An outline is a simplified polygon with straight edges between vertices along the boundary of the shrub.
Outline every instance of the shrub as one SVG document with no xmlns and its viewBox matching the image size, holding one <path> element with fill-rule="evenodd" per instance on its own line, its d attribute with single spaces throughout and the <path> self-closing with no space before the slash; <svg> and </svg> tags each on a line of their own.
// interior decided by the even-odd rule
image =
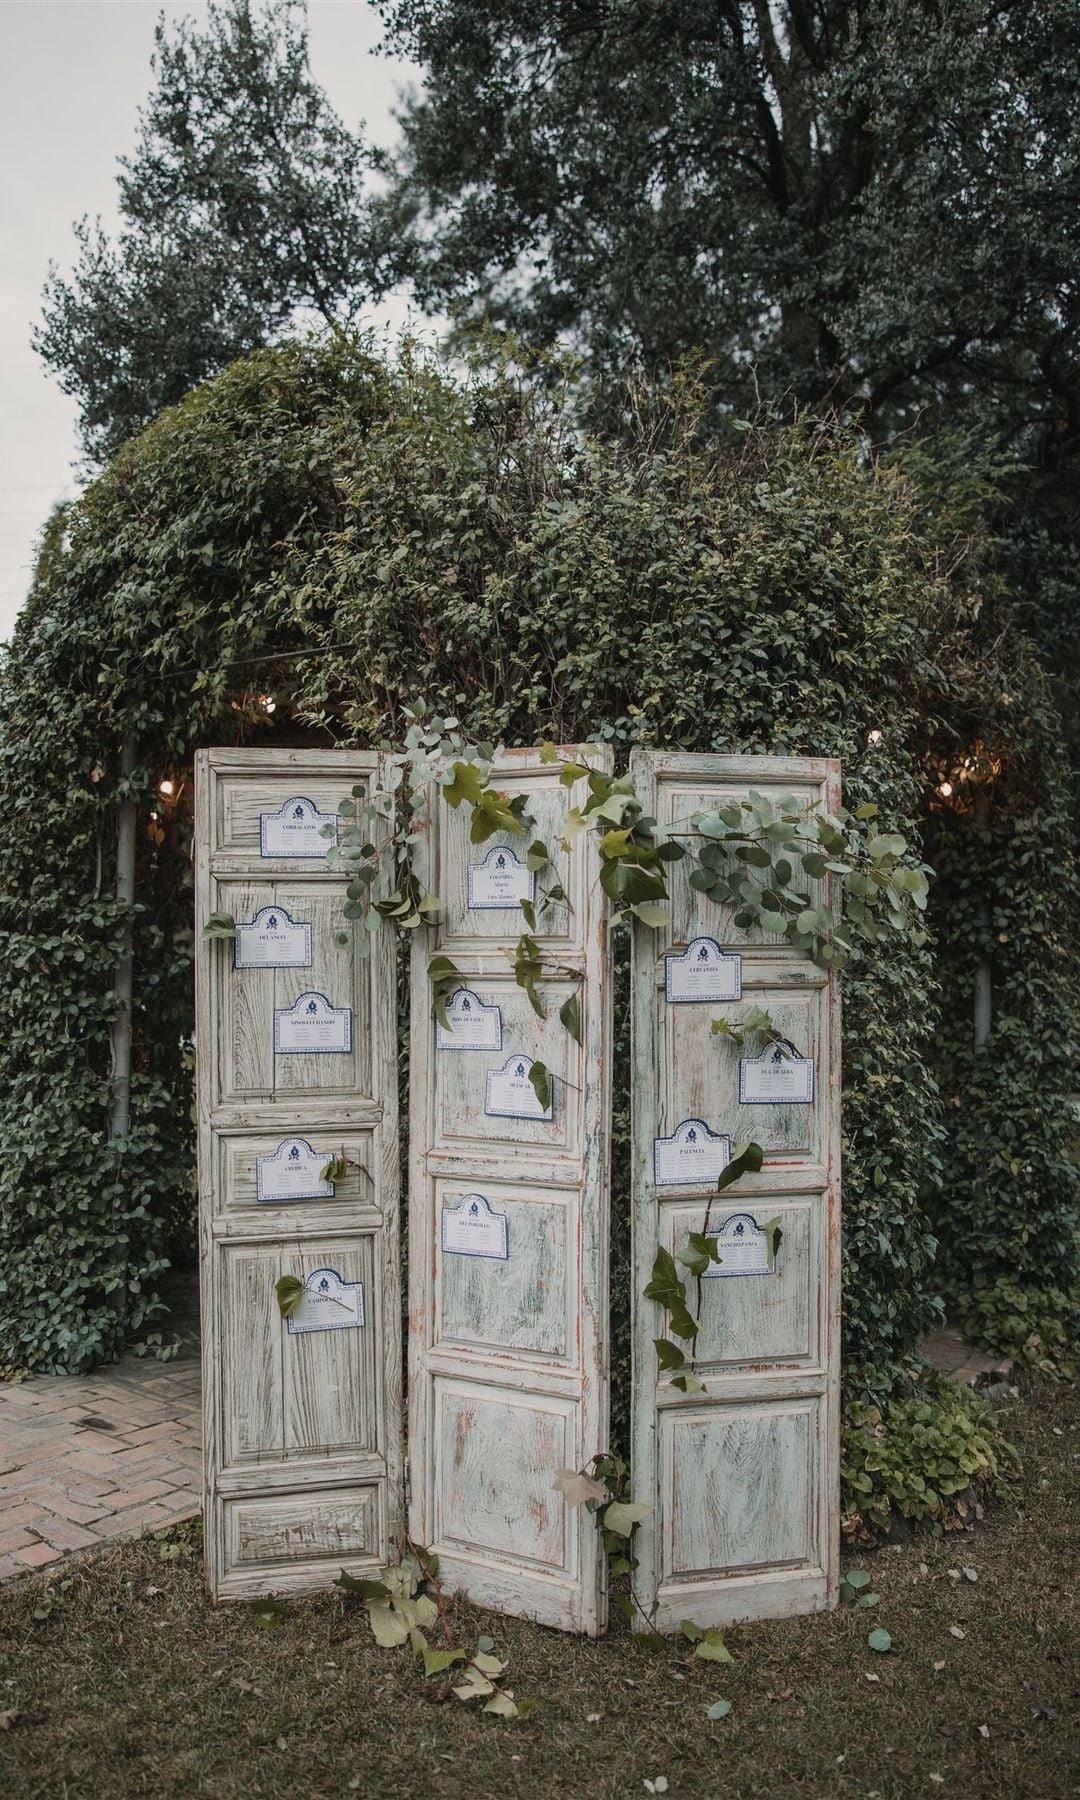
<svg viewBox="0 0 1080 1800">
<path fill-rule="evenodd" d="M 841 1514 L 845 1536 L 888 1534 L 895 1517 L 947 1532 L 971 1525 L 984 1495 L 993 1487 L 1003 1488 L 1019 1467 L 1016 1452 L 1006 1440 L 993 1407 L 974 1392 L 924 1368 L 913 1392 L 894 1394 L 886 1410 L 852 1398 L 845 1403 L 841 1439 Z"/>
</svg>

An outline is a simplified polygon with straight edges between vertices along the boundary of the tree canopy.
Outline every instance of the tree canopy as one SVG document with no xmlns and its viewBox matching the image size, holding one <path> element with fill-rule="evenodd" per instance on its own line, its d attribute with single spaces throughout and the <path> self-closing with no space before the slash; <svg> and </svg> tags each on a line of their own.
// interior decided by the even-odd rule
<svg viewBox="0 0 1080 1800">
<path fill-rule="evenodd" d="M 153 90 L 141 112 L 137 150 L 121 162 L 118 183 L 122 227 L 114 243 L 86 217 L 75 227 L 78 261 L 70 277 L 52 265 L 35 342 L 43 361 L 79 403 L 83 446 L 90 459 L 103 461 L 160 410 L 240 355 L 270 341 L 298 311 L 308 310 L 327 323 L 347 321 L 377 284 L 379 256 L 363 191 L 370 158 L 361 136 L 343 125 L 309 72 L 304 0 L 274 0 L 261 12 L 248 0 L 211 0 L 204 23 L 157 24 Z"/>
<path fill-rule="evenodd" d="M 407 109 L 393 209 L 412 220 L 410 259 L 421 300 L 509 324 L 538 345 L 570 340 L 602 366 L 617 368 L 634 356 L 657 368 L 701 347 L 720 399 L 744 407 L 755 380 L 767 395 L 860 402 L 880 433 L 930 413 L 931 422 L 976 429 L 1045 468 L 1080 449 L 1080 315 L 1076 231 L 1080 208 L 1080 14 L 1070 0 L 761 0 L 626 0 L 545 5 L 535 0 L 388 0 L 382 9 L 394 43 L 428 68 L 423 90 Z"/>
</svg>

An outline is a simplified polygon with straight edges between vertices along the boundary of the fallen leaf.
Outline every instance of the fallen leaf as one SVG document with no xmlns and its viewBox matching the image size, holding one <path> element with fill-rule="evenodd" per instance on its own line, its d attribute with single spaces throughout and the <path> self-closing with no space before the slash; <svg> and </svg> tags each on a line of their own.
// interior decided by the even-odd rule
<svg viewBox="0 0 1080 1800">
<path fill-rule="evenodd" d="M 955 1582 L 959 1582 L 961 1578 L 961 1573 L 959 1569 L 955 1568 L 948 1568 L 947 1573 L 948 1577 Z"/>
<path fill-rule="evenodd" d="M 590 1500 L 604 1501 L 609 1498 L 607 1490 L 600 1482 L 585 1474 L 569 1469 L 556 1471 L 553 1488 L 564 1496 L 569 1506 L 576 1507 Z"/>
<path fill-rule="evenodd" d="M 591 1713 L 586 1715 L 586 1722 L 591 1723 L 595 1723 L 600 1721 L 601 1717 L 600 1713 Z"/>
<path fill-rule="evenodd" d="M 966 1633 L 964 1629 L 958 1626 L 954 1625 L 949 1627 L 949 1631 L 952 1636 L 957 1639 L 962 1640 L 966 1637 Z"/>
<path fill-rule="evenodd" d="M 945 1659 L 933 1662 L 933 1668 L 935 1672 L 940 1672 L 945 1669 L 946 1665 Z"/>
<path fill-rule="evenodd" d="M 651 1794 L 662 1794 L 668 1791 L 669 1785 L 667 1777 L 662 1774 L 652 1779 L 644 1778 L 645 1789 Z"/>
<path fill-rule="evenodd" d="M 970 1582 L 977 1582 L 979 1578 L 977 1570 L 973 1567 L 965 1566 L 963 1569 L 963 1576 Z"/>
<path fill-rule="evenodd" d="M 990 1731 L 988 1726 L 982 1723 L 978 1728 L 979 1735 L 985 1739 L 989 1739 L 990 1735 Z"/>
<path fill-rule="evenodd" d="M 880 1681 L 880 1676 L 876 1673 L 868 1672 L 864 1672 L 864 1677 L 868 1682 L 879 1683 Z"/>
<path fill-rule="evenodd" d="M 9 1730 L 13 1727 L 20 1715 L 17 1709 L 8 1709 L 0 1712 L 0 1730 Z"/>
<path fill-rule="evenodd" d="M 929 1772 L 929 1780 L 938 1784 L 944 1784 L 945 1777 L 942 1774 L 935 1772 Z"/>
<path fill-rule="evenodd" d="M 706 1716 L 711 1720 L 717 1720 L 726 1716 L 732 1709 L 732 1702 L 721 1698 L 709 1706 Z"/>
</svg>

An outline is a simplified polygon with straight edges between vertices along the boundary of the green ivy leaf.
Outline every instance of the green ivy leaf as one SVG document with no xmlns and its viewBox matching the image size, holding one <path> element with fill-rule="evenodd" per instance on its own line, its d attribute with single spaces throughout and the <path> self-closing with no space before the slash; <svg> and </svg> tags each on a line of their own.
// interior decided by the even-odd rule
<svg viewBox="0 0 1080 1800">
<path fill-rule="evenodd" d="M 286 1319 L 295 1312 L 305 1294 L 305 1282 L 294 1275 L 284 1275 L 275 1283 L 275 1290 L 280 1316 Z"/>
<path fill-rule="evenodd" d="M 551 1105 L 552 1086 L 550 1074 L 547 1067 L 542 1061 L 534 1060 L 529 1071 L 529 1080 L 535 1091 L 539 1105 L 546 1111 Z"/>
<path fill-rule="evenodd" d="M 443 796 L 449 805 L 455 809 L 465 802 L 475 807 L 482 801 L 484 790 L 482 772 L 476 764 L 457 761 L 453 764 L 453 779 L 442 787 Z"/>
<path fill-rule="evenodd" d="M 695 1657 L 701 1660 L 720 1663 L 731 1663 L 733 1659 L 725 1644 L 723 1632 L 718 1628 L 712 1628 L 705 1632 L 701 1639 L 696 1645 L 694 1653 Z"/>
<path fill-rule="evenodd" d="M 716 1191 L 721 1192 L 747 1173 L 757 1173 L 763 1165 L 764 1153 L 762 1146 L 753 1141 L 736 1146 L 731 1159 L 719 1177 Z"/>
<path fill-rule="evenodd" d="M 577 995 L 573 994 L 565 1000 L 559 1010 L 558 1017 L 569 1035 L 580 1045 L 581 1041 L 580 1007 Z"/>
<path fill-rule="evenodd" d="M 236 924 L 234 915 L 216 912 L 209 915 L 204 924 L 201 934 L 204 940 L 223 939 L 235 939 L 237 935 Z"/>
<path fill-rule="evenodd" d="M 638 1503 L 618 1501 L 611 1501 L 600 1515 L 604 1528 L 622 1537 L 628 1538 L 637 1524 L 652 1512 L 652 1507 Z"/>
</svg>

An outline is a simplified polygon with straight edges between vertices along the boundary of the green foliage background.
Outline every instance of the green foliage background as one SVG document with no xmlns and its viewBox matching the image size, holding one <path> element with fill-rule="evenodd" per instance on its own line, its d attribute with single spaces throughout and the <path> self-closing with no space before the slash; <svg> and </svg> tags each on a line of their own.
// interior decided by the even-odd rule
<svg viewBox="0 0 1080 1800">
<path fill-rule="evenodd" d="M 0 1278 L 0 1364 L 75 1369 L 112 1353 L 155 1312 L 158 1274 L 191 1230 L 189 758 L 200 742 L 370 742 L 397 735 L 403 703 L 421 693 L 477 735 L 522 742 L 608 737 L 622 756 L 634 745 L 840 756 L 850 805 L 873 796 L 889 822 L 915 838 L 938 759 L 980 731 L 992 686 L 981 654 L 980 565 L 968 496 L 945 481 L 928 511 L 920 473 L 868 462 L 858 434 L 830 423 L 732 425 L 719 440 L 703 430 L 704 389 L 686 373 L 662 397 L 627 389 L 618 440 L 585 436 L 576 396 L 552 367 L 543 386 L 513 364 L 475 367 L 463 382 L 408 351 L 390 368 L 361 343 L 342 337 L 255 354 L 193 394 L 126 448 L 44 543 L 37 585 L 0 676 L 0 756 L 9 803 L 0 818 L 0 933 L 13 984 L 11 1022 L 0 1047 L 0 1223 L 9 1250 Z M 1066 1122 L 1058 1110 L 1017 1112 L 1022 1179 L 1001 1174 L 994 1203 L 1003 1219 L 1009 1192 L 1037 1229 L 982 1243 L 984 1163 L 939 1095 L 929 1053 L 954 1070 L 967 1014 L 965 902 L 948 870 L 934 909 L 946 950 L 860 952 L 845 976 L 845 1349 L 850 1390 L 866 1396 L 888 1392 L 936 1307 L 936 1238 L 947 1226 L 952 1286 L 1004 1265 L 1029 1289 L 1046 1283 L 1043 1247 L 1054 1239 L 1060 1285 L 1075 1279 L 1072 1198 L 1061 1182 Z M 144 802 L 136 927 L 136 1081 L 131 1139 L 110 1148 L 105 1135 L 112 961 L 122 921 L 110 895 L 120 743 L 141 745 L 136 785 Z M 1068 869 L 1061 814 L 1044 799 L 1052 790 L 1053 714 L 1044 695 L 1038 713 L 1011 714 L 1001 742 L 1025 780 L 1002 785 L 1001 850 L 986 877 L 1019 915 L 1039 882 Z M 1000 1026 L 986 1124 L 1039 1034 L 1067 1033 L 1061 952 L 1072 917 L 1061 908 L 1060 941 L 1030 927 L 1014 961 L 1021 1031 Z M 998 663 L 1017 668 L 1022 656 L 998 596 Z M 167 772 L 182 791 L 164 803 L 155 790 Z"/>
</svg>

